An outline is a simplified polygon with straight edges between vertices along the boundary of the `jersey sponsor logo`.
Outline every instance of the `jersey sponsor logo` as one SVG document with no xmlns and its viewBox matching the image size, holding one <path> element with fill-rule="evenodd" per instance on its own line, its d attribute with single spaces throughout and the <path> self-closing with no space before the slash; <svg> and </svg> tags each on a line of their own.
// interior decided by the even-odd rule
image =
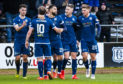
<svg viewBox="0 0 123 84">
<path fill-rule="evenodd" d="M 112 58 L 113 62 L 115 62 L 119 63 L 123 62 L 123 47 L 113 47 L 112 50 Z"/>
</svg>

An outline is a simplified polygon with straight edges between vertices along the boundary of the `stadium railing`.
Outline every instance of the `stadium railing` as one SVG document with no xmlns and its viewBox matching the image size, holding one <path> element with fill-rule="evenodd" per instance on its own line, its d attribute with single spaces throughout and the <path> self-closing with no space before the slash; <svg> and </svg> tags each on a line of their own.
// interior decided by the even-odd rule
<svg viewBox="0 0 123 84">
<path fill-rule="evenodd" d="M 116 27 L 116 41 L 117 43 L 119 38 L 118 35 L 118 31 L 119 27 L 123 27 L 123 24 L 121 24 L 109 25 L 105 24 L 107 25 L 104 24 L 102 25 L 101 26 L 101 27 L 104 26 L 108 28 L 111 27 Z M 13 27 L 13 25 L 0 25 L 0 30 L 2 28 Z M 123 34 L 123 31 L 121 31 L 122 32 Z"/>
</svg>

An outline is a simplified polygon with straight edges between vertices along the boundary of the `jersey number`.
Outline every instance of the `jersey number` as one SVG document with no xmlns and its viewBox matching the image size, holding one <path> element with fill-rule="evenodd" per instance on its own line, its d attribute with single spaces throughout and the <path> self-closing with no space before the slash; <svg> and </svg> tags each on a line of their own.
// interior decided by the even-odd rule
<svg viewBox="0 0 123 84">
<path fill-rule="evenodd" d="M 37 24 L 37 33 L 39 34 L 43 34 L 44 32 L 44 24 Z"/>
</svg>

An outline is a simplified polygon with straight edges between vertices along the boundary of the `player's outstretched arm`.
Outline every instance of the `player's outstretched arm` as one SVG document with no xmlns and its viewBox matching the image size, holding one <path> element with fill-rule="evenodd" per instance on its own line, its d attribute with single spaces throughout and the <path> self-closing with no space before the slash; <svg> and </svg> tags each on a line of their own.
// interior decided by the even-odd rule
<svg viewBox="0 0 123 84">
<path fill-rule="evenodd" d="M 101 32 L 101 28 L 100 24 L 96 24 L 97 30 L 97 37 L 99 37 Z"/>
<path fill-rule="evenodd" d="M 25 45 L 26 48 L 28 48 L 29 44 L 29 39 L 32 33 L 33 29 L 34 28 L 29 28 L 29 30 L 26 36 Z"/>
<path fill-rule="evenodd" d="M 58 33 L 62 33 L 63 32 L 63 28 L 59 28 L 55 27 L 54 30 Z"/>
<path fill-rule="evenodd" d="M 22 25 L 20 27 L 17 25 L 14 26 L 14 27 L 17 32 L 21 30 L 21 29 L 25 27 L 23 26 L 26 26 L 26 21 L 24 21 Z"/>
</svg>

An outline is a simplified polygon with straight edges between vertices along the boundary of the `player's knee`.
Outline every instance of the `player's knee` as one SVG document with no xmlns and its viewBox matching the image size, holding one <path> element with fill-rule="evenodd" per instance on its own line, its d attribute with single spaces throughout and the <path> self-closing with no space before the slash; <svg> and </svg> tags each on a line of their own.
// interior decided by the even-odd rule
<svg viewBox="0 0 123 84">
<path fill-rule="evenodd" d="M 95 55 L 94 57 L 93 55 L 91 58 L 92 61 L 95 61 L 96 59 Z"/>
<path fill-rule="evenodd" d="M 29 60 L 25 57 L 24 59 L 23 57 L 23 61 L 26 62 Z"/>
<path fill-rule="evenodd" d="M 87 59 L 87 55 L 82 55 L 83 59 L 83 61 L 86 61 Z"/>
<path fill-rule="evenodd" d="M 62 55 L 58 55 L 58 60 L 62 60 L 63 58 L 63 56 Z"/>
<path fill-rule="evenodd" d="M 16 56 L 16 61 L 20 61 L 20 56 Z"/>
</svg>

